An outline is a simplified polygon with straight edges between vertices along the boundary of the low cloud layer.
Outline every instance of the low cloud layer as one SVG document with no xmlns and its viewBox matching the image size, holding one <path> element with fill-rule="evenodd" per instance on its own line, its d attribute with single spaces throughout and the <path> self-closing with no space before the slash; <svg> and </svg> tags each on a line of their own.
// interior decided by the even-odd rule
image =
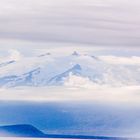
<svg viewBox="0 0 140 140">
<path fill-rule="evenodd" d="M 140 65 L 140 57 L 136 56 L 129 57 L 125 57 L 111 56 L 101 56 L 100 59 L 108 63 L 112 64 L 116 64 L 129 65 Z"/>
<path fill-rule="evenodd" d="M 61 101 L 59 102 L 72 101 L 83 101 L 88 102 L 86 101 L 94 102 L 98 102 L 103 103 L 101 104 L 108 103 L 115 104 L 124 103 L 128 105 L 130 104 L 135 105 L 139 105 L 140 97 L 139 93 L 140 89 L 140 87 L 138 86 L 118 87 L 118 88 L 106 86 L 92 85 L 88 85 L 87 87 L 47 87 L 37 88 L 29 87 L 27 88 L 23 87 L 12 89 L 0 89 L 0 100 L 7 101 L 24 101 L 49 102 L 54 102 Z"/>
</svg>

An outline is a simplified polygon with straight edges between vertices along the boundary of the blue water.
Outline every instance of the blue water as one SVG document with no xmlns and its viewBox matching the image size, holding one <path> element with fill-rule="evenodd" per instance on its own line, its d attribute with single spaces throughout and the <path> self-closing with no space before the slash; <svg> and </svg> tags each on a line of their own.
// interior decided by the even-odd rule
<svg viewBox="0 0 140 140">
<path fill-rule="evenodd" d="M 36 127 L 46 133 L 55 134 L 77 134 L 96 135 L 119 136 L 117 135 L 123 136 L 121 135 L 127 136 L 128 134 L 130 135 L 134 135 L 140 128 L 140 110 L 139 106 L 135 106 L 131 105 L 131 107 L 127 105 L 114 105 L 102 103 L 94 102 L 96 103 L 76 102 L 42 102 L 44 103 L 36 102 L 12 102 L 6 101 L 8 102 L 1 101 L 0 104 L 0 125 L 23 124 L 30 124 Z"/>
</svg>

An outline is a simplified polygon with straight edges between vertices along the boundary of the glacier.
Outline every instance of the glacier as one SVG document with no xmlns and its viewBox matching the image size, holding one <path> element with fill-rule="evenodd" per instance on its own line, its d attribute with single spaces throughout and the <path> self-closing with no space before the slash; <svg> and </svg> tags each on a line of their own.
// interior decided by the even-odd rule
<svg viewBox="0 0 140 140">
<path fill-rule="evenodd" d="M 1 59 L 0 68 L 0 87 L 6 87 L 29 86 L 55 86 L 81 86 L 86 84 L 103 86 L 104 85 L 119 87 L 120 86 L 135 86 L 140 84 L 140 77 L 139 79 L 140 71 L 140 64 L 135 62 L 134 57 L 120 57 L 100 56 L 101 55 L 96 56 L 92 54 L 83 53 L 74 51 L 67 55 L 61 56 L 63 55 L 55 55 L 49 52 L 43 54 L 39 54 L 35 56 L 23 56 L 19 59 L 14 59 L 14 57 L 10 57 L 6 59 Z M 132 58 L 131 63 L 119 63 L 120 59 L 125 60 L 130 59 Z M 107 59 L 111 57 L 113 59 Z M 136 58 L 139 59 L 139 57 Z"/>
</svg>

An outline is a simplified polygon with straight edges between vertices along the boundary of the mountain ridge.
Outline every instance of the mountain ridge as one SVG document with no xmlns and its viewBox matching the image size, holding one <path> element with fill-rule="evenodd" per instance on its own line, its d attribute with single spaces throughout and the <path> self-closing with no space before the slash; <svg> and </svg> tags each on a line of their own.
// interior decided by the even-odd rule
<svg viewBox="0 0 140 140">
<path fill-rule="evenodd" d="M 65 84 L 65 79 L 71 78 L 69 75 L 71 74 L 79 77 L 89 79 L 90 82 L 94 84 L 102 85 L 115 86 L 128 86 L 139 85 L 140 83 L 140 77 L 139 79 L 140 71 L 140 66 L 138 65 L 130 65 L 114 64 L 110 64 L 102 60 L 101 60 L 99 56 L 97 56 L 86 54 L 81 54 L 77 52 L 75 52 L 71 55 L 65 56 L 58 56 L 50 55 L 50 53 L 45 53 L 41 55 L 36 57 L 22 57 L 21 60 L 15 61 L 11 60 L 4 62 L 1 63 L 3 67 L 0 67 L 0 87 L 7 87 L 28 86 L 60 86 L 64 86 Z"/>
</svg>

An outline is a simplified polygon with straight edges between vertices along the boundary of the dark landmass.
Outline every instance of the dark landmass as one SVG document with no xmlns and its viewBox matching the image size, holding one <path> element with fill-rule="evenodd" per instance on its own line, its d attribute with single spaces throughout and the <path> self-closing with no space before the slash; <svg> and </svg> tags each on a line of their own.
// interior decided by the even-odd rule
<svg viewBox="0 0 140 140">
<path fill-rule="evenodd" d="M 62 138 L 66 139 L 64 138 L 71 139 L 92 139 L 109 140 L 136 140 L 133 138 L 129 138 L 113 137 L 97 136 L 92 136 L 76 135 L 64 135 L 46 134 L 41 131 L 33 126 L 31 125 L 23 124 L 21 125 L 17 125 L 1 126 L 0 129 L 0 137 L 25 137 L 42 138 Z"/>
<path fill-rule="evenodd" d="M 24 137 L 41 137 L 45 136 L 45 134 L 33 126 L 32 125 L 28 125 L 22 124 L 24 125 L 16 125 L 2 126 L 0 128 L 0 136 L 9 136 Z"/>
</svg>

